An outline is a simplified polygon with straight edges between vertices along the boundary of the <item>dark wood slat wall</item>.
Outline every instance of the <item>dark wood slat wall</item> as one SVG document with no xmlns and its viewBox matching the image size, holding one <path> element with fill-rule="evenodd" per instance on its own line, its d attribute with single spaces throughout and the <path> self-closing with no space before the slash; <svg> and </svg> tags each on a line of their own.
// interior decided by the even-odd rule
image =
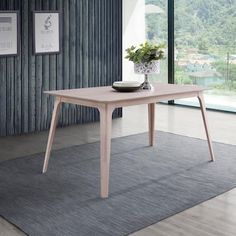
<svg viewBox="0 0 236 236">
<path fill-rule="evenodd" d="M 16 57 L 0 57 L 0 136 L 12 135 L 44 130 L 49 128 L 53 106 L 53 98 L 44 95 L 42 91 L 47 90 L 101 86 L 110 85 L 116 80 L 122 80 L 122 0 L 0 0 L 0 10 L 19 10 L 20 14 L 20 54 Z M 62 28 L 61 41 L 62 49 L 60 54 L 54 55 L 34 55 L 32 47 L 33 34 L 32 15 L 32 10 L 57 10 L 61 11 L 61 30 Z M 99 120 L 99 114 L 96 109 L 64 104 L 59 121 L 59 126 L 65 126 L 71 124 L 90 122 Z M 114 117 L 120 117 L 122 113 L 121 109 L 117 109 L 114 113 Z"/>
</svg>

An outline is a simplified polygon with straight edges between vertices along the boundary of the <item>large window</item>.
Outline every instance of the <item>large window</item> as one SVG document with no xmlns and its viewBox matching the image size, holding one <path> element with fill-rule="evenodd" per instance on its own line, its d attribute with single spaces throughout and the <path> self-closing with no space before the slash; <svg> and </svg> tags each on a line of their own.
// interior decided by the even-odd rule
<svg viewBox="0 0 236 236">
<path fill-rule="evenodd" d="M 227 110 L 232 111 L 236 111 L 236 23 L 236 4 L 234 0 L 198 0 L 194 1 L 180 0 L 174 1 L 174 21 L 172 25 L 174 25 L 174 42 L 175 60 L 174 73 L 175 83 L 180 84 L 197 84 L 210 88 L 205 94 L 207 106 L 211 108 Z M 167 0 L 146 0 L 146 39 L 155 41 L 157 39 L 163 40 L 167 42 L 167 10 Z M 167 81 L 167 62 L 163 62 L 162 68 L 162 72 L 159 76 L 155 78 L 161 81 Z M 159 12 L 151 13 L 147 11 L 147 5 L 154 7 L 156 6 Z M 188 99 L 183 101 L 174 101 L 177 103 L 181 102 L 187 104 L 194 105 L 196 100 Z"/>
<path fill-rule="evenodd" d="M 236 110 L 236 23 L 236 5 L 235 1 L 227 0 L 198 0 L 194 1 L 176 0 L 175 5 L 175 83 L 182 84 L 196 84 L 205 86 L 212 89 L 205 93 L 206 100 L 208 107 L 219 109 Z"/>
</svg>

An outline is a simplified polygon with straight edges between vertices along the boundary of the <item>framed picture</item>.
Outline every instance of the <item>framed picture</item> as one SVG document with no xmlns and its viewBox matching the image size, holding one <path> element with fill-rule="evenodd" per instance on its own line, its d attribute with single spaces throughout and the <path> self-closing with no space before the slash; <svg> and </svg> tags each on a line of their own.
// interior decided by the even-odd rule
<svg viewBox="0 0 236 236">
<path fill-rule="evenodd" d="M 60 39 L 60 12 L 56 11 L 34 11 L 33 14 L 33 41 L 34 39 L 33 46 L 33 50 L 35 54 L 55 54 L 60 53 L 61 48 Z"/>
<path fill-rule="evenodd" d="M 0 11 L 0 56 L 13 56 L 18 55 L 19 51 L 19 12 L 17 11 Z"/>
</svg>

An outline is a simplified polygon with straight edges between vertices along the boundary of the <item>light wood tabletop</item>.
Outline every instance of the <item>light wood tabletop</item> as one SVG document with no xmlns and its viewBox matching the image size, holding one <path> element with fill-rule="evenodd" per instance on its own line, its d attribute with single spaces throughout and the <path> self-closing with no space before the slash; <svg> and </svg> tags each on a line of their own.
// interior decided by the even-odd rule
<svg viewBox="0 0 236 236">
<path fill-rule="evenodd" d="M 176 97 L 189 97 L 190 93 L 192 94 L 193 92 L 197 93 L 205 90 L 205 88 L 200 86 L 192 85 L 186 85 L 164 84 L 155 84 L 152 90 L 138 90 L 134 92 L 119 92 L 115 90 L 110 86 L 98 87 L 84 88 L 74 89 L 62 90 L 50 91 L 46 91 L 45 93 L 56 96 L 59 96 L 63 98 L 67 98 L 79 100 L 86 102 L 96 103 L 115 103 L 129 100 L 129 101 L 133 100 L 137 100 L 141 99 L 142 100 L 146 98 L 148 99 L 152 98 L 156 99 L 158 97 L 159 100 L 163 100 L 168 99 L 168 95 L 172 99 Z"/>
<path fill-rule="evenodd" d="M 205 104 L 204 99 L 203 92 L 205 88 L 200 86 L 194 85 L 157 84 L 156 84 L 155 83 L 152 90 L 140 90 L 133 92 L 117 92 L 110 86 L 74 89 L 51 91 L 44 92 L 55 97 L 54 107 L 48 140 L 43 169 L 43 173 L 47 172 L 48 162 L 50 157 L 51 149 L 55 133 L 61 103 L 68 103 L 97 108 L 100 113 L 100 164 L 101 186 L 101 198 L 108 198 L 109 188 L 109 178 L 110 156 L 111 141 L 112 119 L 112 114 L 115 108 L 143 104 L 148 104 L 149 136 L 149 144 L 150 146 L 154 145 L 155 109 L 155 103 L 162 101 L 193 97 L 197 97 L 199 101 L 204 125 L 205 129 L 210 153 L 211 161 L 214 161 L 214 155 L 212 145 L 212 143 L 208 129 Z"/>
</svg>

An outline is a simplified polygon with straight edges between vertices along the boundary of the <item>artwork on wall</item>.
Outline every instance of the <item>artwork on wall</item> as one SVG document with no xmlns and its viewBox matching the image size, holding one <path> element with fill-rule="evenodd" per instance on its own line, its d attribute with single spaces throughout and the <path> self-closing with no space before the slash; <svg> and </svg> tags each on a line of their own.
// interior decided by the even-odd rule
<svg viewBox="0 0 236 236">
<path fill-rule="evenodd" d="M 19 15 L 18 11 L 0 11 L 0 56 L 13 56 L 18 54 L 19 50 Z"/>
<path fill-rule="evenodd" d="M 34 49 L 34 53 L 37 54 L 47 54 L 60 53 L 60 12 L 56 11 L 34 11 L 33 14 L 34 38 L 33 36 L 34 41 L 33 43 Z"/>
</svg>

